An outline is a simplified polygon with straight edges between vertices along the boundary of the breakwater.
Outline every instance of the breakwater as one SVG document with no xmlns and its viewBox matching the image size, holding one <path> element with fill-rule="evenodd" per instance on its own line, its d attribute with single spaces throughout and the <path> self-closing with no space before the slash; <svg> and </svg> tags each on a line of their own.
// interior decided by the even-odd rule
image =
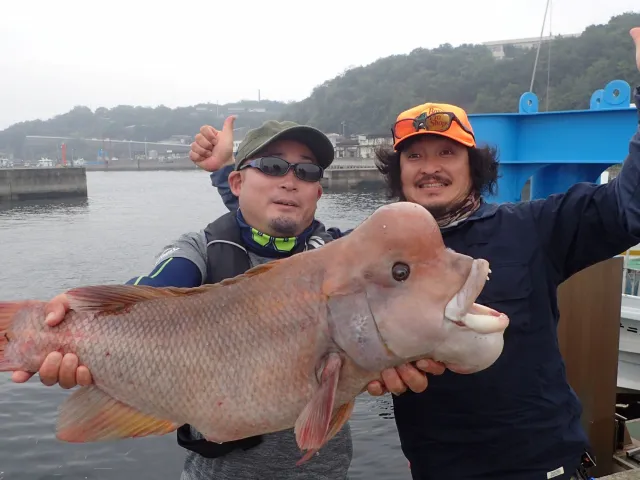
<svg viewBox="0 0 640 480">
<path fill-rule="evenodd" d="M 325 171 L 321 184 L 326 189 L 351 189 L 367 187 L 382 187 L 384 182 L 382 177 L 377 170 L 372 160 L 357 158 L 341 158 L 335 160 L 330 168 Z M 195 170 L 199 168 L 188 158 L 179 158 L 166 163 L 155 160 L 123 160 L 113 161 L 96 164 L 85 164 L 86 171 L 122 171 Z"/>
<path fill-rule="evenodd" d="M 359 167 L 352 167 L 342 166 L 344 167 L 331 168 L 325 171 L 321 183 L 324 188 L 331 189 L 354 189 L 367 187 L 384 188 L 384 181 L 382 176 L 376 168 L 367 166 Z"/>
<path fill-rule="evenodd" d="M 87 197 L 87 182 L 85 169 L 80 167 L 73 167 L 57 168 L 22 168 L 0 169 L 0 202 L 4 202 L 35 199 L 54 199 L 72 197 Z"/>
</svg>

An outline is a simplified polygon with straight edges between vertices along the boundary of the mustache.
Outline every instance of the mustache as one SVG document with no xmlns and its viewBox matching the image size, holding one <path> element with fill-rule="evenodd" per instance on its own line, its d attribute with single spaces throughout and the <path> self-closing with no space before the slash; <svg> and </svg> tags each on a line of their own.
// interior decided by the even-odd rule
<svg viewBox="0 0 640 480">
<path fill-rule="evenodd" d="M 442 175 L 436 174 L 429 174 L 421 176 L 416 182 L 416 186 L 423 182 L 427 181 L 431 181 L 435 182 L 442 183 L 445 185 L 449 185 L 451 183 L 449 179 L 446 177 Z"/>
</svg>

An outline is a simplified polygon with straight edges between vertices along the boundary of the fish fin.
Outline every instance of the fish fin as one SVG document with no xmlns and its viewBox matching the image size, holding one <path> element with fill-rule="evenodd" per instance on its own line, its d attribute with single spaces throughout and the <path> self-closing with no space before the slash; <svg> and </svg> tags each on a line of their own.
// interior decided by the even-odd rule
<svg viewBox="0 0 640 480">
<path fill-rule="evenodd" d="M 69 299 L 70 309 L 77 311 L 92 311 L 96 310 L 109 311 L 117 311 L 137 303 L 157 299 L 202 293 L 210 290 L 213 285 L 207 285 L 191 288 L 157 287 L 138 285 L 97 285 L 80 287 L 69 290 L 65 293 Z"/>
<path fill-rule="evenodd" d="M 221 281 L 214 285 L 226 286 L 227 285 L 234 284 L 247 278 L 249 278 L 269 271 L 276 266 L 287 260 L 287 258 L 283 258 L 270 261 L 264 264 L 260 264 L 253 267 L 241 274 Z"/>
<path fill-rule="evenodd" d="M 303 450 L 314 449 L 319 449 L 324 444 L 324 440 L 329 429 L 339 377 L 342 361 L 340 357 L 337 353 L 331 353 L 327 358 L 321 375 L 319 387 L 296 421 L 294 429 L 298 446 Z"/>
<path fill-rule="evenodd" d="M 191 288 L 165 287 L 155 287 L 143 285 L 99 285 L 74 288 L 65 292 L 69 300 L 70 309 L 77 311 L 118 311 L 137 303 L 162 298 L 200 294 L 213 290 L 221 286 L 230 285 L 251 277 L 268 271 L 286 259 L 279 259 L 253 267 L 242 274 L 222 281 L 215 284 L 208 284 Z"/>
<path fill-rule="evenodd" d="M 331 440 L 342 428 L 349 419 L 353 411 L 355 404 L 355 399 L 341 406 L 336 412 L 333 417 L 330 425 L 329 430 L 325 439 L 325 443 Z"/>
<path fill-rule="evenodd" d="M 5 350 L 8 344 L 12 339 L 11 325 L 17 312 L 33 302 L 25 301 L 19 301 L 17 302 L 0 302 L 0 372 L 21 370 L 23 366 L 21 364 L 15 363 L 5 357 Z"/>
<path fill-rule="evenodd" d="M 168 434 L 176 430 L 179 426 L 170 421 L 156 418 L 141 412 L 117 400 L 105 393 L 97 387 L 92 385 L 80 389 L 67 398 L 60 407 L 58 416 L 56 437 L 60 440 L 72 443 L 81 443 Z"/>
<path fill-rule="evenodd" d="M 324 445 L 331 440 L 341 429 L 351 416 L 355 403 L 355 399 L 343 405 L 336 411 L 333 417 L 327 434 L 323 442 Z M 306 462 L 319 451 L 319 448 L 315 448 L 307 451 L 305 454 L 296 464 L 298 466 Z"/>
</svg>

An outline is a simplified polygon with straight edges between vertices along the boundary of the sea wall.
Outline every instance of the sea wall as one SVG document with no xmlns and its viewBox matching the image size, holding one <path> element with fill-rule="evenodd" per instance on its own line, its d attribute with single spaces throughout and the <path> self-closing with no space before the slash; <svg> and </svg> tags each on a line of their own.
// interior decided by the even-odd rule
<svg viewBox="0 0 640 480">
<path fill-rule="evenodd" d="M 66 167 L 64 168 L 26 168 L 6 169 L 0 168 L 0 202 L 16 201 L 34 199 L 47 199 L 71 197 L 87 197 L 87 182 L 85 169 L 80 167 Z"/>
<path fill-rule="evenodd" d="M 325 170 L 324 177 L 321 182 L 322 186 L 328 189 L 346 189 L 368 187 L 384 188 L 384 179 L 377 169 L 373 168 L 337 168 Z"/>
</svg>

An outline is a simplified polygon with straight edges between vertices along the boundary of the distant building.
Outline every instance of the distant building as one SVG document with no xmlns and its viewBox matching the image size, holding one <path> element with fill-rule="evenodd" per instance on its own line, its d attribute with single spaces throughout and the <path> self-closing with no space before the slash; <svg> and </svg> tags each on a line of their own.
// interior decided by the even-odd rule
<svg viewBox="0 0 640 480">
<path fill-rule="evenodd" d="M 391 135 L 382 133 L 377 133 L 373 134 L 363 134 L 353 135 L 349 138 L 340 137 L 336 139 L 335 150 L 335 158 L 352 158 L 371 159 L 375 158 L 375 148 L 381 145 L 391 145 L 393 142 Z"/>
<path fill-rule="evenodd" d="M 488 47 L 495 58 L 502 59 L 505 57 L 504 46 L 511 45 L 517 48 L 527 49 L 536 48 L 541 39 L 543 44 L 551 40 L 552 39 L 570 37 L 577 37 L 581 34 L 562 34 L 564 35 L 546 36 L 541 38 L 537 37 L 523 38 L 515 39 L 484 42 L 481 44 Z"/>
</svg>

